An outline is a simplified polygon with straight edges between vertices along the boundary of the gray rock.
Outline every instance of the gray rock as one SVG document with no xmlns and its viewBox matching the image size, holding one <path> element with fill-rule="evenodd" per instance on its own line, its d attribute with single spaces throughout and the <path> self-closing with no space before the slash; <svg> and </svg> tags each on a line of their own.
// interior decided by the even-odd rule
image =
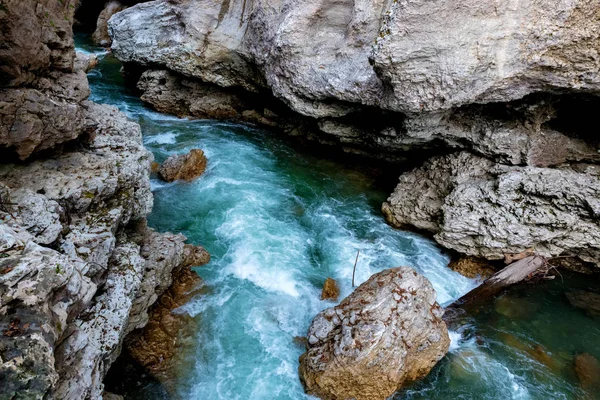
<svg viewBox="0 0 600 400">
<path fill-rule="evenodd" d="M 546 256 L 570 255 L 600 266 L 600 228 L 598 217 L 600 213 L 600 175 L 597 166 L 578 165 L 557 169 L 505 166 L 464 152 L 430 160 L 423 168 L 412 170 L 402 175 L 398 187 L 382 207 L 389 223 L 397 227 L 412 226 L 435 233 L 435 239 L 443 246 L 468 255 L 493 259 L 503 259 L 506 254 L 519 253 L 532 248 L 538 254 Z"/>
<path fill-rule="evenodd" d="M 0 318 L 0 373 L 3 383 L 0 387 L 0 398 L 57 399 L 97 399 L 102 397 L 104 376 L 119 353 L 125 335 L 132 329 L 143 326 L 147 321 L 147 309 L 166 288 L 172 273 L 184 260 L 184 237 L 147 231 L 145 218 L 153 206 L 149 178 L 152 155 L 143 147 L 140 126 L 130 121 L 115 108 L 98 105 L 85 100 L 90 93 L 85 72 L 91 62 L 79 57 L 75 65 L 71 24 L 74 1 L 50 0 L 41 2 L 5 2 L 0 8 L 1 39 L 0 60 L 0 147 L 14 151 L 23 162 L 12 164 L 5 158 L 0 166 Z"/>
<path fill-rule="evenodd" d="M 441 319 L 443 311 L 435 300 L 435 293 L 429 281 L 409 267 L 401 267 L 382 271 L 372 276 L 337 306 L 323 311 L 316 316 L 308 331 L 308 350 L 300 358 L 300 377 L 308 393 L 327 399 L 386 399 L 404 385 L 424 377 L 447 352 L 450 341 L 445 323 Z"/>
<path fill-rule="evenodd" d="M 518 99 L 535 92 L 566 90 L 597 93 L 600 86 L 600 79 L 596 73 L 600 61 L 597 50 L 600 43 L 600 34 L 596 28 L 600 15 L 600 7 L 592 0 L 580 0 L 569 2 L 553 0 L 543 2 L 502 0 L 498 2 L 481 3 L 475 0 L 454 1 L 450 0 L 436 1 L 417 0 L 391 2 L 371 56 L 377 73 L 391 91 L 386 106 L 397 111 L 418 112 L 445 109 L 472 103 L 505 102 Z"/>
</svg>

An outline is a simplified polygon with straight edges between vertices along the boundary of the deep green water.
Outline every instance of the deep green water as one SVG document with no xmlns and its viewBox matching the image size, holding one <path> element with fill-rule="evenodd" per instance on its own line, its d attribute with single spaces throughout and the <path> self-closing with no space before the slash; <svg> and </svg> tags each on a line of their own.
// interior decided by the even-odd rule
<svg viewBox="0 0 600 400">
<path fill-rule="evenodd" d="M 475 283 L 447 269 L 448 258 L 432 242 L 420 236 L 390 229 L 378 210 L 386 194 L 372 185 L 372 179 L 353 166 L 343 165 L 298 152 L 274 135 L 241 125 L 221 122 L 178 119 L 151 111 L 125 89 L 117 60 L 88 45 L 85 37 L 77 37 L 79 49 L 97 53 L 101 59 L 99 67 L 89 73 L 93 101 L 115 105 L 143 127 L 144 141 L 159 162 L 171 155 L 202 147 L 209 161 L 206 173 L 193 183 L 163 183 L 153 178 L 155 206 L 148 222 L 159 231 L 183 232 L 191 242 L 205 246 L 212 256 L 211 263 L 196 270 L 204 281 L 204 293 L 179 310 L 194 316 L 198 325 L 197 336 L 181 350 L 181 369 L 174 386 L 178 388 L 177 396 L 186 399 L 302 399 L 306 397 L 297 376 L 298 356 L 304 351 L 293 343 L 294 336 L 304 335 L 313 316 L 335 303 L 319 301 L 320 290 L 326 277 L 338 279 L 344 296 L 351 292 L 351 276 L 356 252 L 360 250 L 356 281 L 360 283 L 379 270 L 400 265 L 411 265 L 433 282 L 440 303 L 448 303 L 468 291 Z M 598 320 L 568 305 L 559 279 L 544 285 L 513 290 L 469 319 L 453 336 L 452 350 L 427 379 L 397 395 L 397 399 L 515 399 L 596 398 L 596 393 L 581 391 L 572 367 L 574 354 L 588 352 L 600 359 L 600 332 Z M 596 278 L 566 277 L 570 287 L 599 288 Z M 140 390 L 138 398 L 157 398 L 156 392 Z"/>
</svg>

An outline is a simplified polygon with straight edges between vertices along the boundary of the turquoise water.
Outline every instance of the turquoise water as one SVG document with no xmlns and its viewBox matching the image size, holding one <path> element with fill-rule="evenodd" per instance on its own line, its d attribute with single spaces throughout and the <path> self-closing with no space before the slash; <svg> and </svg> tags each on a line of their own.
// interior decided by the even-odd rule
<svg viewBox="0 0 600 400">
<path fill-rule="evenodd" d="M 144 141 L 159 162 L 172 154 L 184 153 L 193 148 L 202 148 L 208 159 L 207 172 L 192 183 L 164 183 L 156 179 L 151 180 L 156 202 L 148 223 L 160 231 L 182 232 L 194 243 L 204 245 L 212 257 L 211 263 L 196 270 L 204 281 L 204 293 L 179 310 L 195 317 L 199 328 L 192 344 L 181 349 L 181 368 L 174 386 L 178 388 L 175 397 L 190 399 L 307 399 L 297 375 L 298 357 L 304 350 L 294 343 L 294 337 L 304 335 L 312 318 L 321 310 L 336 303 L 319 300 L 321 287 L 327 276 L 337 279 L 344 297 L 351 292 L 352 269 L 356 255 L 360 251 L 356 275 L 357 285 L 381 269 L 402 265 L 412 266 L 427 277 L 436 289 L 439 303 L 446 304 L 467 292 L 475 283 L 448 269 L 448 258 L 430 241 L 418 235 L 391 229 L 383 220 L 379 208 L 386 195 L 372 184 L 373 180 L 355 167 L 322 160 L 297 151 L 271 134 L 246 126 L 215 121 L 178 119 L 151 111 L 125 89 L 119 71 L 120 64 L 113 58 L 85 45 L 85 39 L 79 38 L 79 47 L 100 54 L 101 64 L 89 74 L 93 101 L 115 105 L 143 127 Z M 535 307 L 508 301 L 508 309 L 532 308 L 536 311 L 521 319 L 495 312 L 496 306 L 482 311 L 476 319 L 466 320 L 459 332 L 452 332 L 452 350 L 428 378 L 411 389 L 398 394 L 399 399 L 454 399 L 458 398 L 519 399 L 574 398 L 582 395 L 570 366 L 575 352 L 588 351 L 597 356 L 594 344 L 600 344 L 597 321 L 565 305 L 564 296 L 555 287 L 528 299 Z M 561 342 L 551 327 L 562 329 L 573 324 L 590 330 L 578 341 Z M 540 343 L 560 361 L 561 368 L 540 363 L 527 349 Z"/>
</svg>

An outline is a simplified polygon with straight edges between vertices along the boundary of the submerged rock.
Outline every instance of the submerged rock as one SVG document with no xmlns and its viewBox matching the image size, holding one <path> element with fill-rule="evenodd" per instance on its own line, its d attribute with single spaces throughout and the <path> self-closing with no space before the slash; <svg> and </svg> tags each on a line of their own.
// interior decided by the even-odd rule
<svg viewBox="0 0 600 400">
<path fill-rule="evenodd" d="M 171 381 L 170 377 L 174 366 L 176 352 L 181 350 L 182 341 L 186 335 L 186 330 L 193 329 L 194 320 L 188 314 L 172 312 L 177 308 L 190 301 L 197 293 L 202 281 L 198 274 L 190 269 L 189 264 L 185 261 L 175 268 L 169 276 L 168 289 L 162 293 L 149 311 L 148 322 L 143 329 L 134 332 L 126 341 L 125 345 L 130 356 L 148 372 L 168 386 Z M 209 254 L 203 249 L 198 247 L 196 252 Z M 203 265 L 198 258 L 193 265 Z M 202 261 L 207 261 L 206 256 Z"/>
<path fill-rule="evenodd" d="M 580 290 L 574 290 L 566 292 L 566 296 L 570 304 L 575 307 L 584 310 L 588 315 L 596 317 L 600 317 L 600 294 L 588 291 Z"/>
<path fill-rule="evenodd" d="M 599 393 L 596 391 L 600 390 L 600 361 L 588 353 L 582 353 L 575 356 L 574 361 L 574 368 L 578 379 L 583 389 L 592 393 Z"/>
<path fill-rule="evenodd" d="M 300 377 L 308 393 L 326 399 L 385 399 L 406 384 L 425 377 L 433 367 L 447 352 L 450 341 L 445 323 L 441 319 L 443 311 L 435 300 L 435 292 L 428 280 L 407 266 L 385 270 L 372 276 L 336 307 L 327 309 L 318 314 L 312 322 L 308 332 L 309 349 L 300 358 Z"/>
<path fill-rule="evenodd" d="M 327 278 L 323 286 L 321 296 L 321 300 L 330 300 L 337 301 L 338 297 L 339 297 L 340 291 L 336 281 L 331 278 Z"/>
<path fill-rule="evenodd" d="M 158 172 L 159 177 L 165 181 L 170 182 L 177 180 L 183 180 L 190 181 L 199 176 L 205 171 L 207 162 L 206 158 L 203 151 L 199 149 L 192 149 L 189 153 L 180 155 L 174 155 L 170 157 L 159 167 Z"/>
</svg>

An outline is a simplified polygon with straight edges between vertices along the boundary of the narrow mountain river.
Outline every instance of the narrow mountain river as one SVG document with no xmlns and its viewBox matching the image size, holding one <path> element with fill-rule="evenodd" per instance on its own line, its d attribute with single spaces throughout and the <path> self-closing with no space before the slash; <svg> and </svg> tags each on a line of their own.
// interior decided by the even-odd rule
<svg viewBox="0 0 600 400">
<path fill-rule="evenodd" d="M 193 342 L 181 348 L 181 368 L 174 383 L 179 398 L 204 400 L 229 399 L 307 399 L 297 375 L 298 358 L 303 351 L 293 338 L 304 335 L 312 318 L 321 310 L 335 304 L 318 299 L 325 278 L 337 279 L 344 297 L 351 292 L 352 269 L 356 255 L 360 250 L 355 283 L 363 283 L 371 274 L 392 266 L 409 265 L 432 281 L 441 304 L 449 303 L 472 288 L 476 283 L 446 268 L 449 258 L 430 241 L 415 234 L 395 230 L 387 226 L 378 209 L 387 195 L 372 185 L 372 179 L 353 168 L 300 153 L 273 135 L 246 126 L 215 121 L 178 119 L 151 111 L 125 89 L 119 72 L 120 64 L 114 58 L 88 45 L 86 37 L 77 37 L 79 50 L 98 53 L 100 65 L 89 74 L 93 101 L 115 105 L 142 126 L 145 144 L 160 162 L 170 155 L 201 147 L 209 160 L 205 174 L 192 183 L 165 183 L 153 178 L 155 205 L 148 222 L 157 230 L 183 232 L 192 243 L 202 244 L 211 254 L 212 262 L 196 270 L 204 281 L 203 294 L 179 310 L 194 316 L 198 326 Z M 451 351 L 426 380 L 397 395 L 397 399 L 516 399 L 585 398 L 573 368 L 573 356 L 584 351 L 600 358 L 600 331 L 597 319 L 569 306 L 559 281 L 504 295 L 454 333 Z M 565 277 L 581 287 L 599 286 L 595 280 Z M 138 398 L 153 398 L 157 395 L 140 393 Z"/>
</svg>

